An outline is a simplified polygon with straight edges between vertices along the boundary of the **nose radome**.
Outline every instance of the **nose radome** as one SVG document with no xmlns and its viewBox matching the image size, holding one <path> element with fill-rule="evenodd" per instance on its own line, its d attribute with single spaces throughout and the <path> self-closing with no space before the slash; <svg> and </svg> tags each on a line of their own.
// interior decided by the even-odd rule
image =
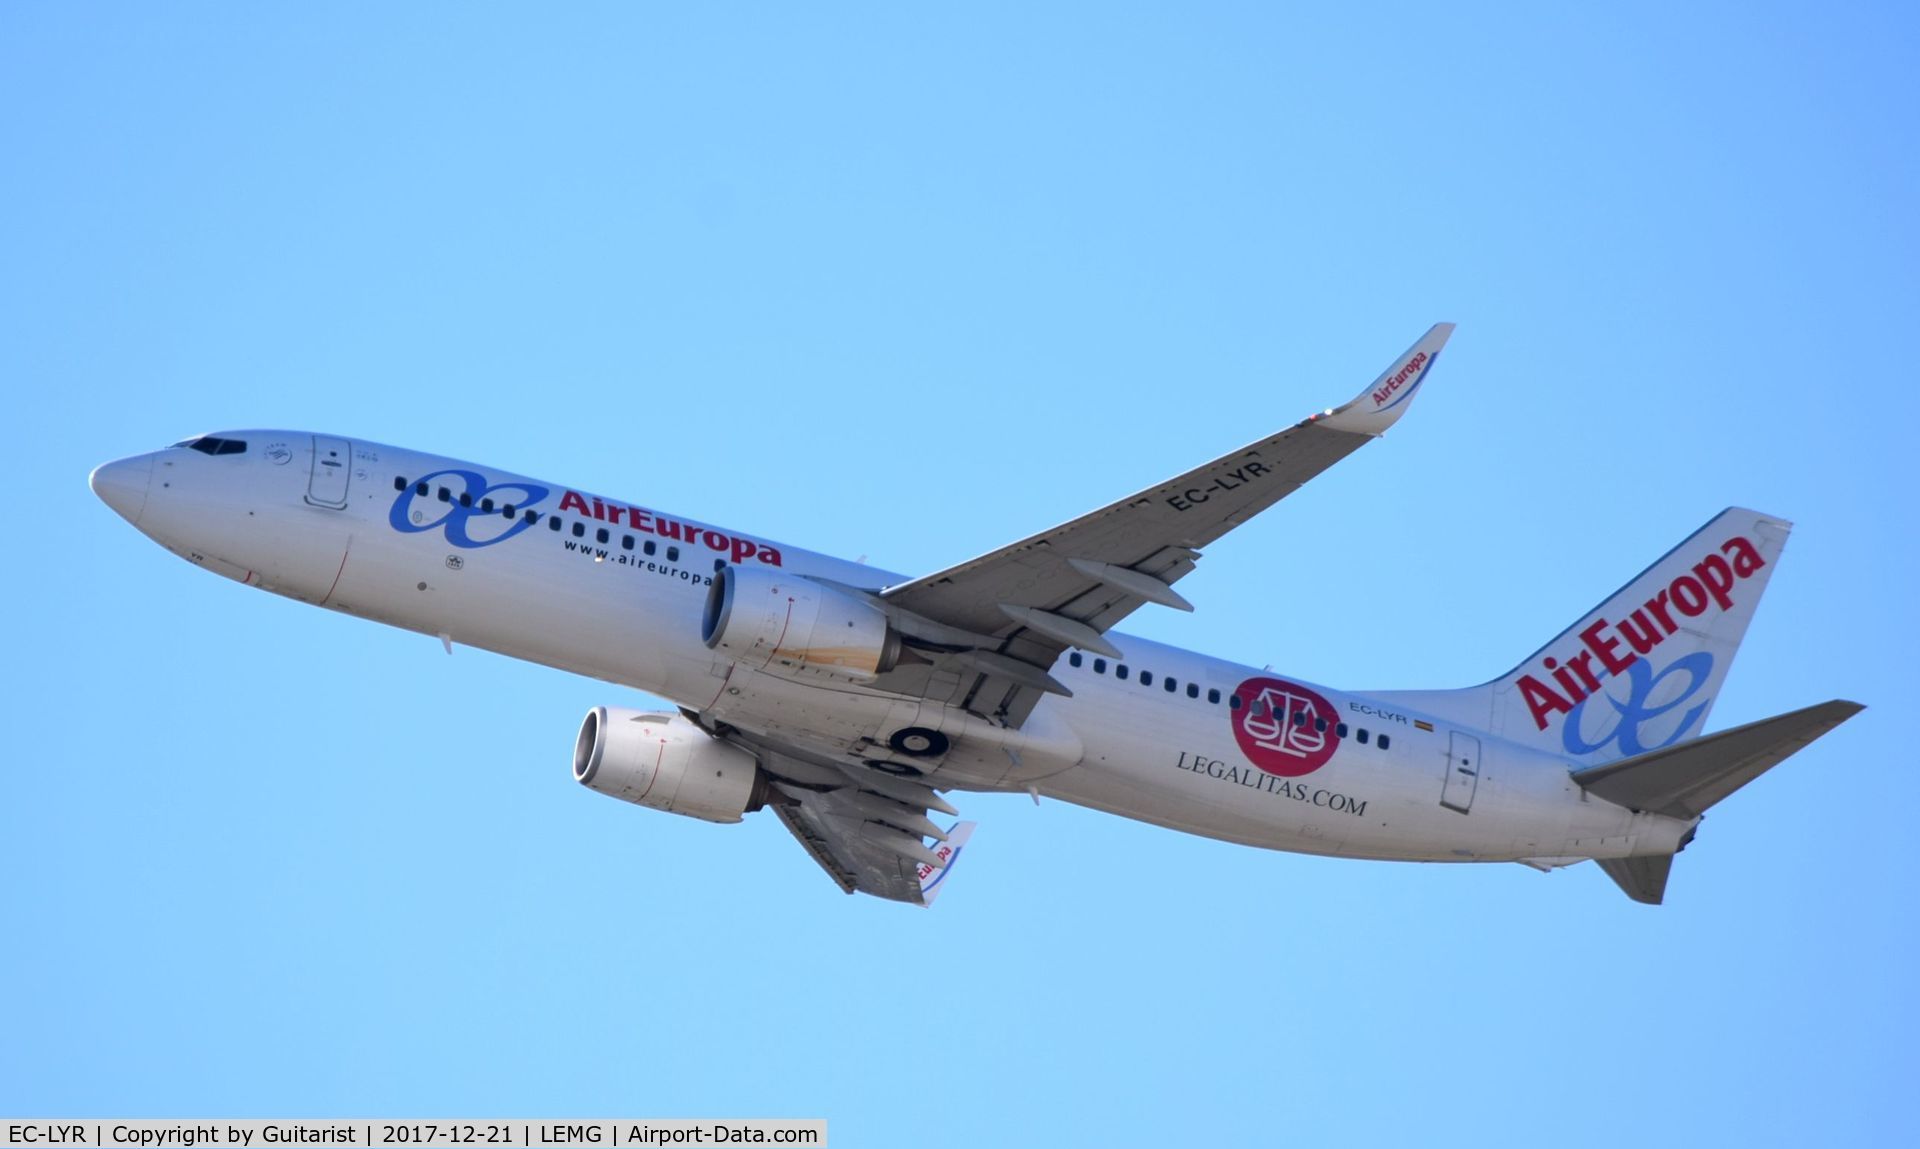
<svg viewBox="0 0 1920 1149">
<path fill-rule="evenodd" d="M 119 515 L 136 525 L 145 507 L 152 475 L 153 464 L 151 455 L 142 455 L 102 464 L 92 472 L 88 483 L 95 494 Z"/>
</svg>

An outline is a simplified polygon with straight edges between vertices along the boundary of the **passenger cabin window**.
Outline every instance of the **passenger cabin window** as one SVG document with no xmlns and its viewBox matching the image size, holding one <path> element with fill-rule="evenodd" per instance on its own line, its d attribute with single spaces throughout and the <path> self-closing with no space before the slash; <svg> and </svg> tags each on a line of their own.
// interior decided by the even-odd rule
<svg viewBox="0 0 1920 1149">
<path fill-rule="evenodd" d="M 556 515 L 548 518 L 549 527 L 551 531 L 558 532 L 563 528 L 559 517 Z"/>
<path fill-rule="evenodd" d="M 415 495 L 423 497 L 429 495 L 429 486 L 426 482 L 422 481 L 415 484 Z"/>
<path fill-rule="evenodd" d="M 406 480 L 402 477 L 395 476 L 394 485 L 395 491 L 404 491 L 407 486 Z"/>
<path fill-rule="evenodd" d="M 635 543 L 634 536 L 630 535 L 623 535 L 621 545 L 623 550 L 630 551 L 634 549 Z"/>
<path fill-rule="evenodd" d="M 1081 655 L 1078 651 L 1069 653 L 1069 665 L 1075 668 L 1081 667 L 1083 660 Z"/>
<path fill-rule="evenodd" d="M 1241 697 L 1236 694 L 1230 696 L 1230 709 L 1237 710 L 1242 708 L 1244 704 Z"/>
<path fill-rule="evenodd" d="M 1121 680 L 1126 680 L 1129 676 L 1129 668 L 1124 664 L 1116 664 L 1115 669 L 1115 677 Z"/>
<path fill-rule="evenodd" d="M 676 546 L 668 546 L 666 556 L 668 561 L 676 563 L 679 559 L 679 548 Z"/>
<path fill-rule="evenodd" d="M 1377 742 L 1378 748 L 1385 750 L 1389 748 L 1390 744 L 1390 736 L 1383 733 L 1378 738 Z"/>
<path fill-rule="evenodd" d="M 1177 689 L 1177 681 L 1171 677 L 1167 677 L 1163 679 L 1164 690 L 1168 693 L 1175 693 Z"/>
<path fill-rule="evenodd" d="M 656 542 L 649 540 L 644 543 L 643 550 L 644 554 L 651 556 L 655 555 L 657 549 Z"/>
<path fill-rule="evenodd" d="M 1093 669 L 1096 674 L 1105 674 L 1107 669 L 1107 664 L 1105 658 L 1095 658 L 1093 665 Z"/>
<path fill-rule="evenodd" d="M 1142 686 L 1151 686 L 1153 679 L 1152 673 L 1144 670 L 1139 673 L 1139 681 Z"/>
<path fill-rule="evenodd" d="M 726 560 L 717 558 L 714 562 L 714 571 L 717 573 L 725 569 L 726 564 Z"/>
<path fill-rule="evenodd" d="M 572 534 L 577 538 L 582 538 L 585 534 L 584 522 L 575 521 L 572 526 Z"/>
<path fill-rule="evenodd" d="M 495 508 L 495 504 L 491 498 L 483 498 L 481 501 L 481 509 L 483 513 L 491 514 Z"/>
<path fill-rule="evenodd" d="M 1210 688 L 1207 692 L 1207 699 L 1210 704 L 1218 704 L 1221 700 L 1221 696 L 1220 691 L 1216 688 Z"/>
<path fill-rule="evenodd" d="M 1200 693 L 1198 685 L 1190 682 L 1187 686 L 1186 690 L 1187 696 L 1191 699 L 1197 699 Z M 1217 702 L 1217 693 L 1213 700 Z"/>
<path fill-rule="evenodd" d="M 1338 723 L 1335 729 L 1338 738 L 1344 739 L 1348 737 L 1350 731 L 1346 723 Z"/>
<path fill-rule="evenodd" d="M 1363 728 L 1357 730 L 1356 734 L 1356 738 L 1359 744 L 1364 745 L 1368 744 L 1369 738 L 1368 731 Z"/>
<path fill-rule="evenodd" d="M 603 527 L 598 529 L 596 533 L 596 541 L 603 545 L 609 542 L 610 536 L 609 530 Z"/>
</svg>

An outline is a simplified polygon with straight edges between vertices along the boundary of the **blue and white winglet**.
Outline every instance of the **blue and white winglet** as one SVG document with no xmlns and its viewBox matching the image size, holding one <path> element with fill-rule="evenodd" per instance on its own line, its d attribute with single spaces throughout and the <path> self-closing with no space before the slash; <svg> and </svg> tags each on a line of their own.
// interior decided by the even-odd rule
<svg viewBox="0 0 1920 1149">
<path fill-rule="evenodd" d="M 1378 436 L 1400 418 L 1426 378 L 1455 328 L 1454 323 L 1444 322 L 1435 325 L 1356 398 L 1311 420 L 1320 427 Z"/>
<path fill-rule="evenodd" d="M 977 823 L 962 821 L 955 824 L 948 833 L 945 841 L 939 843 L 932 852 L 944 862 L 939 867 L 921 863 L 918 868 L 922 905 L 931 907 L 943 886 L 944 881 L 958 862 L 964 847 Z"/>
</svg>

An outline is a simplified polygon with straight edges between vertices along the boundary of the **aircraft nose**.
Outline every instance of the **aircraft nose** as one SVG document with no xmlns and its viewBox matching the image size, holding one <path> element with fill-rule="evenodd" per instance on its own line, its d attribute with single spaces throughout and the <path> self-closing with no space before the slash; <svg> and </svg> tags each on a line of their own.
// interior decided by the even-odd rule
<svg viewBox="0 0 1920 1149">
<path fill-rule="evenodd" d="M 96 468 L 90 476 L 89 483 L 94 493 L 113 510 L 131 523 L 136 524 L 144 510 L 152 477 L 153 463 L 151 455 L 142 455 L 106 463 Z"/>
</svg>

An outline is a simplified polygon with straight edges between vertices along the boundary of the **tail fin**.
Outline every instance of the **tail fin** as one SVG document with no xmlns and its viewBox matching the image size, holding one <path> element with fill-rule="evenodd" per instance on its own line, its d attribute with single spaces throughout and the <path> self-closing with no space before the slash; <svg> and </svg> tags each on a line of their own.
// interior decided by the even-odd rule
<svg viewBox="0 0 1920 1149">
<path fill-rule="evenodd" d="M 1486 729 L 1503 737 L 1590 765 L 1631 757 L 1673 745 L 1700 732 L 1791 530 L 1790 522 L 1738 508 L 1724 511 L 1508 673 L 1487 684 L 1462 690 L 1381 692 L 1375 696 Z"/>
</svg>

